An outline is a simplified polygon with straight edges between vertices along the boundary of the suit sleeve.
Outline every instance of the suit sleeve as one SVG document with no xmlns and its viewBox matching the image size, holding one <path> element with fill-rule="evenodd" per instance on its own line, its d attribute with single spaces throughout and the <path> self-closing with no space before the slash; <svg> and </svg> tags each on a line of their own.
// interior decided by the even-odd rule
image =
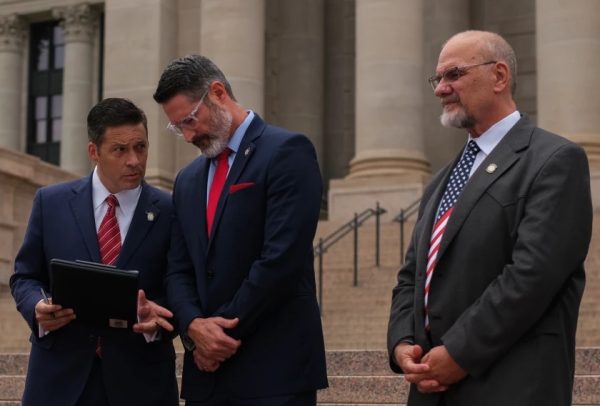
<svg viewBox="0 0 600 406">
<path fill-rule="evenodd" d="M 15 272 L 12 274 L 9 282 L 12 294 L 16 302 L 17 309 L 26 321 L 37 339 L 38 328 L 35 316 L 35 306 L 42 298 L 39 288 L 44 288 L 47 292 L 49 289 L 49 278 L 46 259 L 43 248 L 42 198 L 42 194 L 39 189 L 34 198 L 32 210 L 30 216 L 28 225 L 23 243 L 15 259 Z"/>
<path fill-rule="evenodd" d="M 394 372 L 401 372 L 401 370 L 394 360 L 394 349 L 401 341 L 414 342 L 414 325 L 415 311 L 414 307 L 415 297 L 415 275 L 416 271 L 415 256 L 415 234 L 414 232 L 405 258 L 405 262 L 397 274 L 397 283 L 392 292 L 392 296 L 390 316 L 388 327 L 387 342 L 390 366 Z"/>
<path fill-rule="evenodd" d="M 236 328 L 230 331 L 231 335 L 237 338 L 243 337 L 254 330 L 262 315 L 271 309 L 297 286 L 309 262 L 312 273 L 312 243 L 319 215 L 322 186 L 321 178 L 314 148 L 305 136 L 294 136 L 285 141 L 276 151 L 268 164 L 266 187 L 267 198 L 265 218 L 263 247 L 260 256 L 251 266 L 248 275 L 230 302 L 221 307 L 216 314 L 226 317 L 239 317 L 240 322 Z"/>
<path fill-rule="evenodd" d="M 187 334 L 187 329 L 192 320 L 197 317 L 204 317 L 201 307 L 196 286 L 196 281 L 192 263 L 177 215 L 177 205 L 174 204 L 174 216 L 171 229 L 171 244 L 168 255 L 168 263 L 167 272 L 165 278 L 165 286 L 168 306 L 173 313 L 181 334 Z M 177 180 L 176 178 L 173 194 L 174 203 L 177 197 Z"/>
<path fill-rule="evenodd" d="M 514 344 L 540 321 L 576 270 L 581 269 L 587 253 L 591 232 L 592 213 L 588 162 L 583 150 L 574 144 L 567 144 L 559 148 L 544 164 L 534 180 L 525 201 L 524 213 L 517 230 L 517 235 L 512 254 L 512 262 L 505 265 L 501 273 L 486 289 L 477 301 L 467 308 L 441 339 L 453 358 L 473 376 L 480 376 Z M 576 318 L 578 314 L 569 314 L 568 317 Z"/>
</svg>

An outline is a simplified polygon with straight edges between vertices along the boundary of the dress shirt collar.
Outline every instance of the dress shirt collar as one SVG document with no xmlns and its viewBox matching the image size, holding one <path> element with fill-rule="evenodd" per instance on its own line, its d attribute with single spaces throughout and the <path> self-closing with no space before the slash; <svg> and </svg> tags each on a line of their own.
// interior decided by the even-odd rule
<svg viewBox="0 0 600 406">
<path fill-rule="evenodd" d="M 232 151 L 232 155 L 237 153 L 244 136 L 247 130 L 255 115 L 254 111 L 248 110 L 248 114 L 242 123 L 238 127 L 233 134 L 228 144 L 228 148 Z"/>
<path fill-rule="evenodd" d="M 129 218 L 133 217 L 134 212 L 141 193 L 141 185 L 133 189 L 124 190 L 115 194 L 119 202 L 119 206 L 116 211 L 120 211 Z M 111 194 L 103 184 L 98 175 L 97 170 L 95 166 L 92 177 L 92 186 L 93 206 L 95 211 L 104 203 L 106 198 Z"/>
<path fill-rule="evenodd" d="M 486 156 L 490 154 L 493 149 L 497 146 L 502 139 L 508 132 L 519 120 L 521 116 L 518 110 L 508 115 L 493 125 L 480 136 L 477 138 L 472 138 L 470 134 L 467 140 L 475 140 L 480 149 L 484 152 Z"/>
</svg>

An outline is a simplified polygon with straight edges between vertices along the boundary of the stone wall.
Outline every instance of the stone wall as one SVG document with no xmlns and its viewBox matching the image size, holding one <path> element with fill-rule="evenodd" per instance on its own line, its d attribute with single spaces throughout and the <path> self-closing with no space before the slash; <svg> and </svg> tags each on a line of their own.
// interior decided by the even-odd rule
<svg viewBox="0 0 600 406">
<path fill-rule="evenodd" d="M 37 158 L 11 150 L 0 147 L 0 194 L 1 198 L 0 203 L 0 285 L 6 285 L 13 270 L 13 263 L 14 257 L 21 244 L 25 231 L 35 192 L 39 187 L 50 184 L 74 179 L 76 176 L 53 165 L 44 162 Z"/>
</svg>

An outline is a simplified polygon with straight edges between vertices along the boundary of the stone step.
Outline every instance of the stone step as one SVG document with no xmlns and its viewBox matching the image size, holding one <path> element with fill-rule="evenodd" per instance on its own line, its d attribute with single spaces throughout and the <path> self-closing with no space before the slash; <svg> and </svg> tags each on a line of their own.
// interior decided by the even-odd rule
<svg viewBox="0 0 600 406">
<path fill-rule="evenodd" d="M 388 366 L 388 360 L 386 351 L 328 351 L 327 355 L 329 382 L 329 388 L 318 392 L 318 401 L 320 405 L 396 405 L 405 404 L 407 396 L 408 385 L 402 376 L 392 373 Z M 576 352 L 576 372 L 573 405 L 600 405 L 600 347 L 578 348 Z M 17 405 L 23 389 L 27 358 L 27 354 L 0 354 L 0 406 Z M 181 373 L 182 354 L 178 352 L 177 357 L 177 372 Z"/>
</svg>

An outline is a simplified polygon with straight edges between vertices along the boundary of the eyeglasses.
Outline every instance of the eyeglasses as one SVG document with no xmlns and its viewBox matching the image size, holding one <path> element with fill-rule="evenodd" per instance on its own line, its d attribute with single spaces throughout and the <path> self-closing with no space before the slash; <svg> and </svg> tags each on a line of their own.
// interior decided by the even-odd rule
<svg viewBox="0 0 600 406">
<path fill-rule="evenodd" d="M 202 103 L 208 92 L 208 88 L 195 106 L 191 112 L 177 123 L 173 123 L 169 122 L 167 125 L 167 129 L 179 136 L 183 136 L 183 130 L 185 129 L 190 130 L 196 127 L 198 120 L 196 115 Z"/>
<path fill-rule="evenodd" d="M 446 70 L 440 75 L 431 76 L 428 81 L 435 92 L 436 88 L 443 79 L 449 82 L 453 82 L 457 80 L 461 77 L 465 75 L 469 69 L 480 66 L 496 63 L 498 61 L 488 61 L 486 62 L 458 67 L 453 67 Z"/>
</svg>

